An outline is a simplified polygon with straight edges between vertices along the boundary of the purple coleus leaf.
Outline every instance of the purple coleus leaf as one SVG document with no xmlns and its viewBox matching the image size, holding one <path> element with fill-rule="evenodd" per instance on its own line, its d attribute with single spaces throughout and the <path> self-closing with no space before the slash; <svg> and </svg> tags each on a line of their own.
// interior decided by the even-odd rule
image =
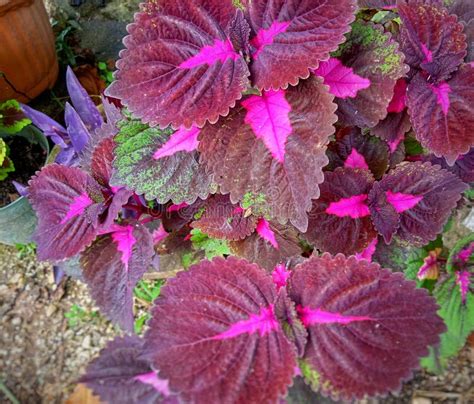
<svg viewBox="0 0 474 404">
<path fill-rule="evenodd" d="M 143 3 L 141 12 L 135 14 L 135 22 L 127 27 L 129 34 L 123 41 L 127 49 L 121 52 L 117 67 L 116 80 L 106 91 L 107 95 L 120 99 L 125 106 L 145 123 L 163 128 L 171 124 L 175 129 L 183 125 L 188 129 L 194 124 L 201 128 L 207 120 L 215 123 L 221 115 L 226 115 L 249 84 L 248 79 L 249 72 L 245 60 L 234 47 L 231 40 L 226 34 L 226 29 L 232 25 L 236 11 L 231 0 L 179 0 L 157 4 L 153 2 Z"/>
<path fill-rule="evenodd" d="M 394 95 L 387 108 L 387 112 L 392 113 L 399 113 L 403 111 L 406 107 L 406 99 L 407 83 L 405 79 L 401 77 L 397 82 L 394 88 Z"/>
<path fill-rule="evenodd" d="M 88 130 L 84 123 L 81 119 L 79 115 L 73 107 L 68 103 L 66 103 L 65 110 L 65 122 L 67 127 L 67 131 L 70 141 L 75 152 L 77 154 L 81 153 L 90 140 L 90 135 Z"/>
<path fill-rule="evenodd" d="M 53 164 L 45 167 L 37 175 L 33 177 L 29 184 L 29 199 L 38 216 L 38 225 L 34 237 L 38 245 L 37 253 L 40 260 L 62 260 L 73 256 L 80 252 L 95 239 L 99 225 L 99 216 L 102 212 L 104 199 L 101 186 L 91 177 L 80 169 Z"/>
<path fill-rule="evenodd" d="M 119 123 L 119 132 L 114 139 L 116 146 L 114 150 L 115 158 L 113 163 L 114 169 L 111 184 L 117 186 L 125 186 L 150 200 L 156 199 L 159 203 L 164 204 L 171 201 L 176 204 L 186 203 L 191 204 L 195 202 L 198 197 L 204 199 L 216 190 L 212 175 L 207 172 L 204 166 L 198 163 L 199 153 L 189 146 L 189 142 L 194 143 L 198 130 L 194 128 L 188 131 L 183 129 L 176 131 L 171 129 L 161 130 L 157 128 L 151 128 L 137 120 L 124 120 Z M 175 142 L 180 137 L 183 141 L 180 145 Z"/>
<path fill-rule="evenodd" d="M 211 262 L 203 261 L 169 281 L 161 290 L 161 295 L 155 302 L 149 329 L 145 337 L 145 350 L 155 368 L 159 370 L 159 377 L 168 379 L 170 390 L 179 394 L 182 400 L 197 402 L 237 402 L 246 400 L 250 397 L 256 402 L 275 402 L 285 395 L 293 377 L 296 360 L 295 349 L 285 335 L 275 313 L 274 306 L 277 296 L 276 288 L 271 277 L 254 264 L 231 257 L 226 260 L 217 258 Z M 193 358 L 192 361 L 183 362 L 183 358 Z"/>
<path fill-rule="evenodd" d="M 426 156 L 424 160 L 431 162 L 433 165 L 436 164 L 458 176 L 463 182 L 468 183 L 474 183 L 474 148 L 472 148 L 467 154 L 459 156 L 454 165 L 450 166 L 447 164 L 444 158 L 439 158 L 433 155 Z"/>
<path fill-rule="evenodd" d="M 320 186 L 321 192 L 319 199 L 314 200 L 312 208 L 309 214 L 309 226 L 305 238 L 319 249 L 333 253 L 343 252 L 350 254 L 362 251 L 375 238 L 377 234 L 371 221 L 369 207 L 367 203 L 369 193 L 374 179 L 368 170 L 345 168 L 338 168 L 333 172 L 325 172 L 325 182 Z"/>
<path fill-rule="evenodd" d="M 430 83 L 423 73 L 419 73 L 413 78 L 408 87 L 407 98 L 408 109 L 416 136 L 422 145 L 439 157 L 443 156 L 449 165 L 453 165 L 458 156 L 467 153 L 474 144 L 474 138 L 472 134 L 474 130 L 474 68 L 468 65 L 461 65 L 459 69 L 449 80 L 436 83 Z"/>
<path fill-rule="evenodd" d="M 84 375 L 80 378 L 79 382 L 84 383 L 105 402 L 120 404 L 127 404 L 139 402 L 146 404 L 157 404 L 170 395 L 167 381 L 157 377 L 157 373 L 153 370 L 149 361 L 143 358 L 143 340 L 136 336 L 115 337 L 116 338 L 108 343 L 106 347 L 102 349 L 98 357 L 89 364 Z"/>
<path fill-rule="evenodd" d="M 296 0 L 279 1 L 255 0 L 245 4 L 245 12 L 252 31 L 252 36 L 250 42 L 252 60 L 250 66 L 253 83 L 258 89 L 275 89 L 286 88 L 288 84 L 296 85 L 299 79 L 308 77 L 310 69 L 317 68 L 319 61 L 328 59 L 330 52 L 336 50 L 338 45 L 344 40 L 343 35 L 350 30 L 349 24 L 354 20 L 355 0 L 318 0 L 302 3 Z"/>
<path fill-rule="evenodd" d="M 463 61 L 466 54 L 466 44 L 463 32 L 463 25 L 457 22 L 457 17 L 452 15 L 443 7 L 439 5 L 424 4 L 419 1 L 414 1 L 409 4 L 400 4 L 399 11 L 402 22 L 400 37 L 401 48 L 406 57 L 406 62 L 413 68 L 423 70 L 436 82 L 441 82 L 449 78 L 450 74 L 454 72 Z"/>
<path fill-rule="evenodd" d="M 114 225 L 107 230 L 108 233 L 100 237 L 82 253 L 81 262 L 84 278 L 90 289 L 93 298 L 103 313 L 129 333 L 133 331 L 133 289 L 151 264 L 154 253 L 152 235 L 143 225 L 135 224 L 127 224 L 125 225 Z"/>
<path fill-rule="evenodd" d="M 201 159 L 220 186 L 223 193 L 230 193 L 231 202 L 243 201 L 248 203 L 255 215 L 278 219 L 282 223 L 289 221 L 302 231 L 307 228 L 307 212 L 310 208 L 312 199 L 317 198 L 319 194 L 318 184 L 323 181 L 322 169 L 327 163 L 325 152 L 328 139 L 334 130 L 332 124 L 336 119 L 332 97 L 318 78 L 314 77 L 303 82 L 297 87 L 266 93 L 261 97 L 251 96 L 245 99 L 215 125 L 209 125 L 201 130 L 198 149 L 201 154 Z"/>
<path fill-rule="evenodd" d="M 406 134 L 411 128 L 410 118 L 406 110 L 399 113 L 389 113 L 386 118 L 379 122 L 375 127 L 371 128 L 370 133 L 386 141 L 390 149 L 391 156 L 396 153 L 401 143 L 402 144 Z"/>
<path fill-rule="evenodd" d="M 340 60 L 343 65 L 352 69 L 354 73 L 368 80 L 370 85 L 360 90 L 354 98 L 340 98 L 336 99 L 338 106 L 338 114 L 340 123 L 347 126 L 372 127 L 387 116 L 387 108 L 393 96 L 396 82 L 407 73 L 408 68 L 404 63 L 404 57 L 398 48 L 398 43 L 392 39 L 391 34 L 384 32 L 383 26 L 357 21 L 352 24 L 352 31 L 346 34 L 347 40 L 334 55 Z"/>
<path fill-rule="evenodd" d="M 22 110 L 26 117 L 31 120 L 33 124 L 41 130 L 45 136 L 50 137 L 53 142 L 62 148 L 67 148 L 66 140 L 68 136 L 67 131 L 62 125 L 47 116 L 47 115 L 35 110 L 27 105 L 21 105 Z"/>
<path fill-rule="evenodd" d="M 354 73 L 352 68 L 344 66 L 338 58 L 330 58 L 328 61 L 320 62 L 319 67 L 314 70 L 314 74 L 323 78 L 325 84 L 329 86 L 331 92 L 335 97 L 342 98 L 353 98 L 357 95 L 358 91 L 368 88 L 371 84 L 370 80 L 362 77 Z"/>
<path fill-rule="evenodd" d="M 301 254 L 301 248 L 299 245 L 298 232 L 291 226 L 279 224 L 275 222 L 268 222 L 263 217 L 258 220 L 256 231 L 251 235 L 243 240 L 229 242 L 229 246 L 233 254 L 244 258 L 251 262 L 255 262 L 260 266 L 271 272 L 276 265 L 287 261 L 287 259 Z"/>
<path fill-rule="evenodd" d="M 386 242 L 390 241 L 392 235 L 396 233 L 398 237 L 415 245 L 423 246 L 435 238 L 442 230 L 452 210 L 456 205 L 467 186 L 453 174 L 429 163 L 410 163 L 406 162 L 401 164 L 387 174 L 371 191 L 369 205 L 376 229 L 384 236 Z M 400 223 L 390 226 L 386 225 L 392 222 L 394 214 L 398 217 Z"/>
<path fill-rule="evenodd" d="M 68 92 L 75 110 L 86 127 L 88 131 L 92 132 L 101 127 L 104 122 L 99 111 L 75 75 L 72 69 L 68 65 L 66 76 L 66 81 Z"/>
<path fill-rule="evenodd" d="M 230 240 L 240 240 L 249 236 L 255 231 L 257 224 L 257 218 L 252 215 L 246 215 L 245 211 L 237 205 L 231 203 L 228 195 L 215 195 L 208 198 L 202 208 L 203 210 L 199 218 L 191 223 L 191 227 L 200 229 L 204 233 L 214 238 Z"/>
<path fill-rule="evenodd" d="M 350 168 L 370 170 L 376 178 L 381 178 L 388 168 L 389 160 L 389 149 L 386 143 L 376 137 L 362 134 L 362 131 L 356 127 L 351 128 L 342 128 L 336 132 L 336 140 L 329 144 L 327 154 L 330 161 L 326 169 L 332 171 L 336 168 L 342 166 Z"/>
<path fill-rule="evenodd" d="M 439 343 L 439 336 L 446 328 L 442 320 L 436 313 L 438 308 L 434 299 L 423 289 L 417 289 L 415 283 L 404 279 L 403 274 L 380 269 L 379 265 L 351 257 L 347 258 L 342 255 L 332 256 L 325 254 L 321 257 L 313 257 L 298 266 L 292 271 L 288 284 L 289 297 L 294 301 L 301 320 L 308 329 L 308 342 L 303 359 L 318 377 L 318 386 L 324 394 L 340 399 L 351 400 L 385 393 L 399 388 L 402 380 L 408 379 L 419 363 L 420 358 L 428 353 L 428 346 Z"/>
<path fill-rule="evenodd" d="M 358 4 L 360 8 L 364 8 L 379 9 L 389 10 L 393 9 L 397 7 L 397 0 L 358 0 Z"/>
</svg>

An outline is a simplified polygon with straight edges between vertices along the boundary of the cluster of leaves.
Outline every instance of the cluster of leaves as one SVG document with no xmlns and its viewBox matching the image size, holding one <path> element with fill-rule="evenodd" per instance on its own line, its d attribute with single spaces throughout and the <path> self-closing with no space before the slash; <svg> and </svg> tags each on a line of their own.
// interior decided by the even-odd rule
<svg viewBox="0 0 474 404">
<path fill-rule="evenodd" d="M 15 172 L 14 162 L 9 157 L 10 151 L 8 146 L 4 140 L 3 137 L 14 135 L 22 131 L 22 129 L 31 123 L 23 114 L 17 101 L 13 100 L 8 100 L 0 104 L 0 181 L 5 180 L 10 172 Z"/>
<path fill-rule="evenodd" d="M 344 401 L 396 390 L 424 357 L 444 360 L 461 346 L 472 326 L 471 241 L 452 252 L 434 282 L 414 282 L 405 278 L 431 279 L 443 251 L 428 243 L 436 239 L 474 177 L 473 125 L 474 73 L 467 47 L 472 7 L 460 0 L 448 9 L 436 0 L 361 1 L 349 0 L 245 0 L 235 6 L 231 0 L 182 0 L 144 2 L 128 30 L 115 79 L 106 92 L 129 109 L 120 110 L 104 99 L 106 122 L 69 69 L 67 80 L 73 106 L 66 105 L 66 128 L 25 106 L 25 113 L 62 148 L 55 164 L 47 166 L 30 181 L 29 196 L 39 218 L 36 237 L 39 258 L 66 265 L 69 259 L 79 260 L 82 275 L 101 311 L 130 334 L 134 328 L 133 299 L 157 297 L 144 339 L 128 336 L 114 340 L 90 366 L 83 380 L 108 402 L 237 402 L 275 402 L 286 396 L 296 374 L 304 377 L 314 390 Z M 398 245 L 420 247 L 416 274 L 393 273 L 371 262 Z M 148 270 L 172 273 L 190 267 L 154 290 L 135 287 Z M 140 331 L 147 316 L 141 316 L 134 329 Z M 364 8 L 389 9 L 378 14 Z"/>
</svg>

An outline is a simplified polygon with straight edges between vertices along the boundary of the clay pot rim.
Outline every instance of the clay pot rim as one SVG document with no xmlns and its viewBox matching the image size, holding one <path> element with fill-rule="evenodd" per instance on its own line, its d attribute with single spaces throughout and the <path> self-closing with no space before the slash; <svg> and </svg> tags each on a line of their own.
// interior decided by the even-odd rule
<svg viewBox="0 0 474 404">
<path fill-rule="evenodd" d="M 7 0 L 7 3 L 2 6 L 0 6 L 0 17 L 10 12 L 23 7 L 31 6 L 35 1 L 36 0 L 11 0 L 9 1 Z"/>
</svg>

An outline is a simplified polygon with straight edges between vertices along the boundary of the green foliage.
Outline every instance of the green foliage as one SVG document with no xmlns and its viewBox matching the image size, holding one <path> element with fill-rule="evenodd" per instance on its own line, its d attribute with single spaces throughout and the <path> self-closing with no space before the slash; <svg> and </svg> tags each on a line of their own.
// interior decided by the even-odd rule
<svg viewBox="0 0 474 404">
<path fill-rule="evenodd" d="M 454 246 L 450 252 L 447 262 L 447 269 L 449 272 L 453 272 L 459 269 L 460 268 L 456 268 L 456 259 L 459 252 L 470 245 L 470 244 L 474 242 L 474 233 L 471 234 L 459 240 Z"/>
<path fill-rule="evenodd" d="M 68 326 L 71 328 L 75 328 L 81 324 L 99 318 L 99 314 L 98 311 L 88 311 L 75 304 L 63 315 L 68 319 Z"/>
<path fill-rule="evenodd" d="M 211 259 L 215 257 L 222 257 L 230 254 L 230 250 L 226 240 L 220 240 L 211 238 L 202 232 L 198 229 L 193 229 L 191 232 L 191 239 L 194 248 L 204 251 L 205 255 L 207 259 Z"/>
<path fill-rule="evenodd" d="M 18 257 L 21 259 L 35 254 L 37 246 L 34 242 L 30 242 L 32 243 L 24 244 L 15 244 L 15 248 L 17 249 L 18 253 Z"/>
<path fill-rule="evenodd" d="M 12 135 L 18 133 L 25 127 L 31 123 L 31 121 L 25 117 L 22 111 L 19 103 L 15 100 L 8 100 L 0 104 L 0 134 Z"/>
<path fill-rule="evenodd" d="M 0 181 L 2 181 L 6 179 L 8 175 L 8 173 L 15 171 L 15 168 L 11 159 L 8 158 L 9 150 L 9 149 L 5 142 L 4 142 L 2 138 L 0 138 Z"/>
<path fill-rule="evenodd" d="M 59 63 L 65 66 L 74 66 L 77 64 L 76 59 L 76 55 L 73 46 L 73 36 L 76 31 L 81 31 L 82 29 L 78 22 L 74 20 L 69 20 L 62 22 L 56 20 L 52 20 L 52 25 L 56 33 L 56 40 L 55 42 L 56 52 L 58 56 Z"/>
<path fill-rule="evenodd" d="M 153 280 L 155 281 L 140 280 L 134 290 L 135 297 L 150 305 L 151 305 L 156 298 L 158 298 L 161 292 L 161 288 L 164 284 L 165 280 Z M 134 330 L 136 334 L 140 334 L 143 332 L 146 321 L 150 318 L 150 314 L 147 312 L 140 315 L 135 321 L 134 326 Z"/>
<path fill-rule="evenodd" d="M 438 313 L 443 319 L 447 327 L 447 331 L 441 335 L 441 342 L 438 348 L 430 348 L 430 354 L 421 360 L 421 365 L 430 371 L 436 373 L 442 373 L 446 366 L 448 359 L 457 354 L 459 350 L 463 347 L 469 334 L 474 331 L 474 297 L 473 293 L 467 293 L 466 304 L 463 304 L 460 289 L 456 284 L 454 275 L 450 277 L 436 287 L 434 292 L 434 296 L 440 306 Z"/>
<path fill-rule="evenodd" d="M 114 80 L 113 71 L 111 71 L 108 67 L 106 62 L 98 62 L 97 66 L 98 68 L 100 77 L 104 80 L 107 86 L 109 86 Z"/>
<path fill-rule="evenodd" d="M 414 137 L 408 136 L 407 136 L 404 141 L 405 148 L 405 152 L 407 156 L 417 156 L 424 153 L 423 147 L 421 145 Z"/>
</svg>

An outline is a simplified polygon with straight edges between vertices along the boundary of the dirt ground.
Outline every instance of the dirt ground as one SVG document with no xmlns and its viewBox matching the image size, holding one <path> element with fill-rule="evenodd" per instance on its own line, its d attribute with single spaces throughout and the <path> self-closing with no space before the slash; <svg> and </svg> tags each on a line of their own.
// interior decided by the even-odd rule
<svg viewBox="0 0 474 404">
<path fill-rule="evenodd" d="M 30 404 L 41 403 L 62 403 L 74 389 L 75 383 L 87 364 L 111 338 L 118 334 L 117 330 L 98 313 L 83 283 L 70 279 L 56 286 L 53 279 L 52 269 L 49 265 L 38 263 L 32 253 L 20 253 L 14 248 L 0 245 L 0 380 L 20 403 Z M 474 403 L 474 349 L 467 347 L 451 363 L 446 373 L 440 376 L 429 375 L 423 372 L 417 372 L 414 380 L 406 384 L 400 393 L 381 399 L 365 400 L 359 404 L 392 403 L 414 403 L 418 404 L 441 403 L 456 403 L 463 404 Z M 0 390 L 0 403 L 10 403 Z M 306 402 L 320 402 L 311 400 Z"/>
</svg>

